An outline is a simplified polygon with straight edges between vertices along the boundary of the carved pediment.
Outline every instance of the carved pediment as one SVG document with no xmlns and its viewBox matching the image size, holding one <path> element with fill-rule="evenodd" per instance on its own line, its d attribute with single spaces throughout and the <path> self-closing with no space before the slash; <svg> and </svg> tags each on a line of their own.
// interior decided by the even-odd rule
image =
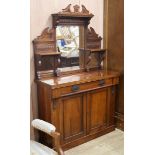
<svg viewBox="0 0 155 155">
<path fill-rule="evenodd" d="M 84 5 L 81 5 L 81 12 L 80 10 L 80 6 L 78 5 L 74 5 L 73 7 L 74 11 L 71 11 L 71 6 L 73 5 L 69 4 L 66 8 L 62 9 L 62 11 L 57 14 L 64 14 L 77 15 L 75 14 L 81 15 L 85 15 L 83 16 L 88 15 L 93 15 L 93 14 L 89 12 L 89 9 L 88 11 Z"/>
<path fill-rule="evenodd" d="M 40 36 L 38 36 L 35 40 L 34 38 L 34 42 L 37 41 L 43 41 L 47 40 L 51 41 L 49 40 L 54 41 L 54 29 L 48 27 L 46 28 L 42 31 L 42 32 Z"/>
<path fill-rule="evenodd" d="M 86 44 L 86 48 L 91 49 L 96 49 L 101 48 L 101 43 L 102 37 L 98 35 L 92 27 L 91 27 L 87 29 L 87 36 L 86 40 L 87 40 Z"/>
<path fill-rule="evenodd" d="M 87 33 L 88 37 L 94 37 L 98 39 L 102 39 L 95 31 L 91 26 L 89 29 L 88 27 Z"/>
<path fill-rule="evenodd" d="M 39 35 L 36 39 L 35 38 L 33 42 L 34 48 L 35 53 L 42 52 L 42 53 L 46 53 L 54 51 L 56 51 L 55 43 L 56 45 L 54 36 L 55 30 L 53 29 L 48 27 L 46 28 L 42 31 L 42 32 L 40 36 Z"/>
</svg>

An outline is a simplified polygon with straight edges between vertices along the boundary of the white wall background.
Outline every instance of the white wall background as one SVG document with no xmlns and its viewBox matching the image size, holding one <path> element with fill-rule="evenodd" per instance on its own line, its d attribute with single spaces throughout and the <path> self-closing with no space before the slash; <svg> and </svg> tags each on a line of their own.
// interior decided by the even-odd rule
<svg viewBox="0 0 155 155">
<path fill-rule="evenodd" d="M 105 0 L 31 0 L 30 3 L 30 12 L 31 10 L 30 16 L 31 14 L 30 20 L 30 24 L 31 32 L 30 36 L 31 46 L 30 52 L 31 74 L 31 99 L 31 119 L 36 118 L 37 118 L 38 114 L 37 107 L 37 99 L 36 86 L 34 83 L 34 60 L 33 55 L 32 40 L 41 34 L 42 30 L 47 27 L 51 26 L 52 21 L 51 19 L 51 15 L 52 13 L 56 13 L 60 11 L 64 8 L 69 4 L 72 4 L 72 6 L 76 4 L 81 5 L 81 4 L 85 5 L 88 10 L 95 15 L 92 19 L 90 24 L 89 26 L 93 27 L 98 34 L 102 37 L 103 37 L 103 1 Z M 33 140 L 34 136 L 34 132 L 31 128 L 31 137 Z"/>
</svg>

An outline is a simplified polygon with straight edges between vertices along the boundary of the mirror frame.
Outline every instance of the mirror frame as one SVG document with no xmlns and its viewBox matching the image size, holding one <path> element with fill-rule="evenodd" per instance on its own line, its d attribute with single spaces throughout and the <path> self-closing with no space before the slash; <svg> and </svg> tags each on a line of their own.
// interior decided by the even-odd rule
<svg viewBox="0 0 155 155">
<path fill-rule="evenodd" d="M 70 10 L 70 6 L 72 5 L 68 5 L 68 11 L 64 11 L 50 15 L 52 16 L 52 25 L 54 29 L 55 33 L 55 41 L 56 39 L 56 30 L 57 26 L 82 26 L 84 29 L 84 33 L 83 37 L 84 41 L 84 50 L 86 47 L 86 39 L 88 26 L 90 23 L 91 18 L 94 16 L 94 15 L 87 10 L 87 12 L 84 12 L 82 9 L 82 12 L 75 12 L 75 8 L 73 13 Z M 85 62 L 84 55 L 79 54 L 79 68 L 77 71 L 77 66 L 73 66 L 71 70 L 67 70 L 67 72 L 64 66 L 64 68 L 61 68 L 61 73 L 63 74 L 71 72 L 79 72 L 84 71 Z"/>
</svg>

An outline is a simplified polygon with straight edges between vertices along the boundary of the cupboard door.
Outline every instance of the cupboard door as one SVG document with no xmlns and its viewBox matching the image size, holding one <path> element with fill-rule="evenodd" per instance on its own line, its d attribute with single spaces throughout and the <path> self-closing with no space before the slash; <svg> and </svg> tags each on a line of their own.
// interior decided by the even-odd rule
<svg viewBox="0 0 155 155">
<path fill-rule="evenodd" d="M 108 89 L 106 88 L 102 89 L 99 89 L 94 91 L 88 92 L 87 97 L 87 110 L 88 108 L 87 117 L 87 130 L 88 134 L 94 133 L 104 129 L 106 127 L 107 123 L 107 116 L 108 94 Z"/>
<path fill-rule="evenodd" d="M 85 135 L 86 133 L 86 105 L 85 98 L 83 94 L 77 94 L 79 95 L 74 95 L 62 98 L 62 122 L 63 126 L 62 129 L 63 141 L 66 142 L 71 141 L 75 139 L 77 139 Z"/>
</svg>

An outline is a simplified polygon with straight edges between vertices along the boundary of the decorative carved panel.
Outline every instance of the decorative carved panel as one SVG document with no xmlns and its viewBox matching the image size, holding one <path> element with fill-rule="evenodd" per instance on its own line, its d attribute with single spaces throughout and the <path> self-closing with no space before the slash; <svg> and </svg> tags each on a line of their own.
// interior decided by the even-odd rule
<svg viewBox="0 0 155 155">
<path fill-rule="evenodd" d="M 85 25 L 85 26 L 89 25 L 90 21 L 90 20 L 94 15 L 88 11 L 84 5 L 82 5 L 82 10 L 80 13 L 79 9 L 80 11 L 80 6 L 78 5 L 73 6 L 74 10 L 74 12 L 71 11 L 71 4 L 70 4 L 64 9 L 62 9 L 62 11 L 55 14 L 52 14 L 53 23 L 53 27 L 56 27 L 58 25 Z"/>
<path fill-rule="evenodd" d="M 53 73 L 59 65 L 59 57 L 60 53 L 56 52 L 56 48 L 55 33 L 55 29 L 51 28 L 45 28 L 41 34 L 41 35 L 36 38 L 33 42 L 34 48 L 35 68 L 36 74 L 36 78 L 39 79 L 51 76 L 52 75 L 53 77 Z"/>
<path fill-rule="evenodd" d="M 102 38 L 98 35 L 92 27 L 88 28 L 87 30 L 86 45 L 86 49 L 100 49 L 101 47 L 101 42 Z"/>
<path fill-rule="evenodd" d="M 82 52 L 86 53 L 85 54 L 85 67 L 84 67 L 86 71 L 97 69 L 103 69 L 103 67 L 102 62 L 105 55 L 105 50 L 103 49 L 101 49 L 101 43 L 102 39 L 95 31 L 95 30 L 91 27 L 86 30 L 86 43 L 85 48 Z"/>
<path fill-rule="evenodd" d="M 33 43 L 34 47 L 34 51 L 35 53 L 42 52 L 53 52 L 51 51 L 55 52 L 56 51 L 55 44 L 55 30 L 52 28 L 50 28 L 48 27 L 44 29 L 40 36 L 39 36 L 35 39 L 34 39 Z"/>
</svg>

